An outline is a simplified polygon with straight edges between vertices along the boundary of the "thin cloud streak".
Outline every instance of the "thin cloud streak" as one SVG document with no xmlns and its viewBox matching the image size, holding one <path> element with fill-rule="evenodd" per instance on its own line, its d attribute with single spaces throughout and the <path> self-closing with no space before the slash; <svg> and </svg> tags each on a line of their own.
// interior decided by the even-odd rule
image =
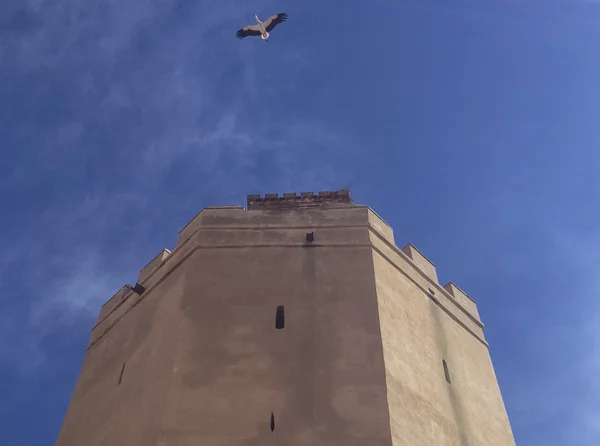
<svg viewBox="0 0 600 446">
<path fill-rule="evenodd" d="M 258 73 L 258 62 L 235 49 L 235 38 L 227 48 L 237 59 L 239 74 L 249 88 L 242 87 L 224 100 L 219 93 L 220 71 L 229 67 L 214 65 L 224 47 L 209 42 L 223 24 L 243 20 L 244 8 L 236 14 L 226 14 L 239 2 L 229 1 L 208 7 L 208 1 L 193 5 L 176 1 L 143 2 L 135 0 L 83 3 L 66 0 L 51 3 L 40 0 L 28 0 L 4 16 L 20 31 L 2 44 L 2 53 L 12 62 L 3 68 L 4 77 L 39 76 L 38 86 L 32 91 L 21 86 L 24 102 L 19 130 L 10 134 L 12 144 L 30 149 L 26 159 L 16 153 L 9 158 L 12 177 L 0 184 L 5 195 L 16 188 L 38 190 L 47 198 L 36 206 L 37 216 L 21 222 L 13 235 L 0 238 L 2 246 L 0 280 L 4 307 L 18 295 L 28 303 L 11 309 L 13 319 L 19 320 L 20 339 L 0 340 L 0 365 L 31 371 L 42 364 L 53 366 L 40 345 L 45 338 L 78 322 L 92 323 L 102 303 L 125 283 L 134 280 L 138 272 L 160 247 L 153 244 L 157 227 L 180 227 L 197 212 L 207 194 L 191 197 L 189 191 L 218 190 L 220 198 L 239 202 L 245 193 L 262 191 L 262 163 L 273 175 L 267 181 L 270 188 L 293 190 L 298 186 L 332 188 L 345 179 L 343 168 L 334 161 L 354 149 L 344 136 L 306 120 L 289 122 L 285 117 L 266 115 L 257 120 L 240 112 L 260 92 L 251 74 Z M 41 121 L 33 104 L 51 93 L 63 94 L 63 101 L 51 118 Z M 152 36 L 170 17 L 202 10 L 207 13 L 193 15 L 198 21 L 182 20 L 181 25 L 159 40 Z M 302 69 L 302 51 L 297 51 L 286 61 L 298 76 Z M 61 78 L 64 69 L 71 69 L 71 84 Z M 44 142 L 42 146 L 33 146 L 32 132 Z M 54 191 L 45 189 L 47 183 L 56 183 Z M 25 172 L 38 171 L 34 178 Z M 174 238 L 175 233 L 160 236 Z"/>
</svg>

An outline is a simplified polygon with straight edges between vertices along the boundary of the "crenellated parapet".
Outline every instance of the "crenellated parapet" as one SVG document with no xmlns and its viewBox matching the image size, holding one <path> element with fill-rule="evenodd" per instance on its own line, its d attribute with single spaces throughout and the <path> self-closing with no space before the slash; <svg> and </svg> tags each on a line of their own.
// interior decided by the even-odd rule
<svg viewBox="0 0 600 446">
<path fill-rule="evenodd" d="M 322 191 L 317 193 L 309 192 L 303 192 L 299 194 L 294 193 L 274 194 L 266 194 L 262 197 L 258 194 L 247 196 L 247 210 L 254 210 L 279 209 L 292 209 L 321 207 L 347 205 L 352 203 L 350 192 L 346 189 L 335 191 Z"/>
<path fill-rule="evenodd" d="M 216 252 L 226 249 L 232 252 L 255 248 L 262 251 L 269 248 L 286 249 L 290 252 L 310 246 L 314 252 L 340 249 L 371 248 L 383 258 L 425 295 L 436 302 L 463 326 L 483 340 L 483 327 L 474 301 L 463 291 L 451 282 L 443 286 L 439 283 L 435 265 L 412 244 L 400 248 L 396 245 L 392 228 L 368 206 L 354 203 L 348 190 L 257 195 L 247 195 L 247 208 L 237 205 L 205 207 L 180 231 L 176 247 L 171 251 L 165 248 L 141 270 L 135 286 L 126 285 L 103 306 L 94 333 L 92 344 L 98 339 L 139 302 L 147 297 L 156 286 L 194 252 L 210 250 Z"/>
</svg>

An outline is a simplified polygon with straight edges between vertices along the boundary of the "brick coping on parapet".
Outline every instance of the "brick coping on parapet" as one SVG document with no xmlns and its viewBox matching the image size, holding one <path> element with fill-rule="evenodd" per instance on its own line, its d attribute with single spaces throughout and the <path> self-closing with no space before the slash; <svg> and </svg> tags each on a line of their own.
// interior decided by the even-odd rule
<svg viewBox="0 0 600 446">
<path fill-rule="evenodd" d="M 349 190 L 344 189 L 335 191 L 321 191 L 315 194 L 314 192 L 302 192 L 298 195 L 297 193 L 284 193 L 280 195 L 276 193 L 266 194 L 262 198 L 260 194 L 253 194 L 247 195 L 247 209 L 250 210 L 258 208 L 271 207 L 293 208 L 298 207 L 316 207 L 329 204 L 352 204 L 352 199 Z"/>
<path fill-rule="evenodd" d="M 335 203 L 349 205 L 353 204 L 352 198 L 349 190 L 345 189 L 334 191 L 302 192 L 298 195 L 297 193 L 284 193 L 280 196 L 278 193 L 270 194 L 264 194 L 264 198 L 259 194 L 251 194 L 247 195 L 246 206 L 246 210 L 251 210 L 251 208 L 263 208 L 275 205 L 280 205 L 285 208 L 317 207 L 323 205 Z M 179 232 L 183 232 L 195 219 L 203 210 L 212 208 L 223 209 L 245 209 L 241 206 L 237 205 L 224 205 L 220 206 L 208 206 L 199 211 Z"/>
</svg>

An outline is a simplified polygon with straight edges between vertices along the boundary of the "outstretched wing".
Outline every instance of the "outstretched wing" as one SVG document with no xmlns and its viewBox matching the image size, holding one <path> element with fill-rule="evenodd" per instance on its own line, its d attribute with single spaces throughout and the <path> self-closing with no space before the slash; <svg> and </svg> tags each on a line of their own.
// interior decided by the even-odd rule
<svg viewBox="0 0 600 446">
<path fill-rule="evenodd" d="M 280 13 L 269 17 L 264 23 L 265 28 L 267 32 L 269 32 L 275 28 L 275 26 L 287 20 L 287 14 L 285 13 Z"/>
<path fill-rule="evenodd" d="M 250 25 L 241 29 L 236 32 L 236 37 L 240 39 L 250 36 L 260 36 L 261 34 L 259 27 L 256 25 Z"/>
</svg>

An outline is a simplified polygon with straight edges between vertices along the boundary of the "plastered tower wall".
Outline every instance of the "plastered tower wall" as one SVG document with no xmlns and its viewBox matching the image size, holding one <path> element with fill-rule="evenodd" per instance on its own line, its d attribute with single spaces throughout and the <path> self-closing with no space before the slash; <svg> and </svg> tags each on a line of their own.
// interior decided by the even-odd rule
<svg viewBox="0 0 600 446">
<path fill-rule="evenodd" d="M 413 247 L 399 250 L 372 232 L 374 270 L 386 374 L 387 394 L 393 445 L 515 445 L 514 440 L 483 332 L 483 327 L 474 302 L 452 282 L 441 288 L 437 282 L 434 265 Z"/>
<path fill-rule="evenodd" d="M 164 250 L 142 270 L 135 287 L 125 286 L 104 305 L 92 333 L 86 357 L 56 445 L 60 446 L 141 445 L 213 446 L 230 445 L 515 445 L 474 303 L 455 285 L 438 286 L 434 266 L 411 245 L 399 250 L 394 244 L 392 229 L 366 206 L 351 204 L 347 190 L 335 193 L 248 196 L 248 210 L 235 206 L 205 208 L 180 233 L 175 250 Z M 447 364 L 452 384 L 446 382 L 442 360 Z M 284 328 L 276 316 L 283 309 Z"/>
</svg>

